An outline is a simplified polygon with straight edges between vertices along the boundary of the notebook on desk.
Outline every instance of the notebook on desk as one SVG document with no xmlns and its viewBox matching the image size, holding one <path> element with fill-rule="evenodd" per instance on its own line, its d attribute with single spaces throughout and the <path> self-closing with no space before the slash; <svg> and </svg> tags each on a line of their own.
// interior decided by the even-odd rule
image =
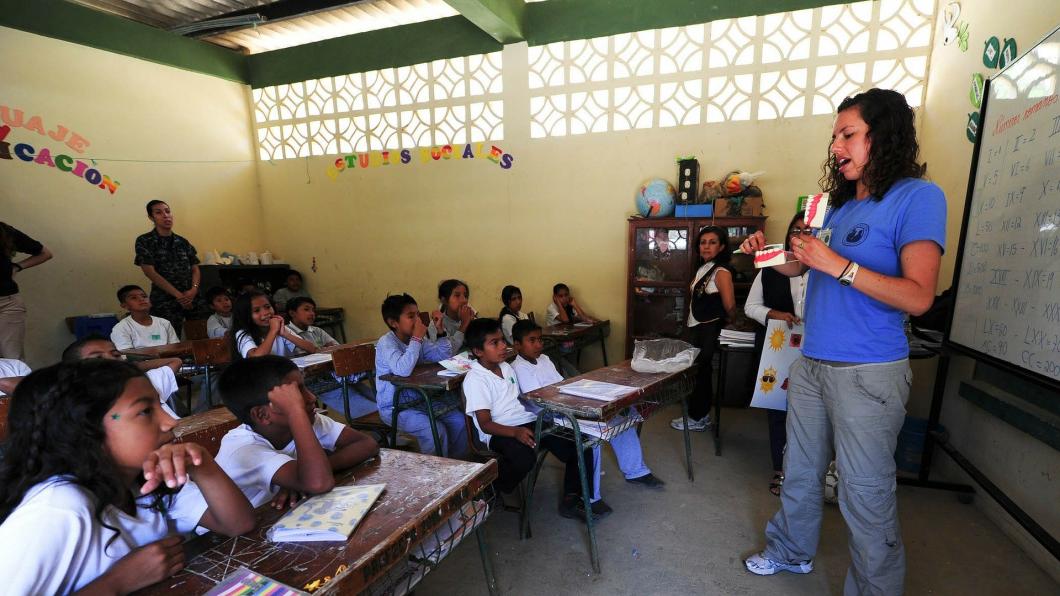
<svg viewBox="0 0 1060 596">
<path fill-rule="evenodd" d="M 587 379 L 584 379 L 557 387 L 561 393 L 605 401 L 613 401 L 637 391 L 638 389 L 634 387 Z"/>
<path fill-rule="evenodd" d="M 327 493 L 310 497 L 283 516 L 267 531 L 267 538 L 273 542 L 344 541 L 352 534 L 359 522 L 363 519 L 385 488 L 385 484 L 340 486 Z"/>
</svg>

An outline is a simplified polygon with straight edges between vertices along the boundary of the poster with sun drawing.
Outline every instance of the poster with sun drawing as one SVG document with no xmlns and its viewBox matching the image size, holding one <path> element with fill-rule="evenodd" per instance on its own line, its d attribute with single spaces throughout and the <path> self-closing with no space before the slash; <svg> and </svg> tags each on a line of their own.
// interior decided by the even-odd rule
<svg viewBox="0 0 1060 596">
<path fill-rule="evenodd" d="M 754 394 L 750 406 L 755 407 L 780 410 L 787 410 L 788 371 L 792 362 L 800 356 L 804 330 L 804 326 L 800 324 L 789 329 L 785 321 L 768 320 L 765 343 L 756 378 Z"/>
</svg>

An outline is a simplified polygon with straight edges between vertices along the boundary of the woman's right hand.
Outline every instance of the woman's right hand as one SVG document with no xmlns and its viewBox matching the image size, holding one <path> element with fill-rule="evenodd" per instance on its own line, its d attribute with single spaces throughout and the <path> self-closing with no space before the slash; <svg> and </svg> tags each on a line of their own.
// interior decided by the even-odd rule
<svg viewBox="0 0 1060 596">
<path fill-rule="evenodd" d="M 126 594 L 162 581 L 180 571 L 185 566 L 185 557 L 183 547 L 183 539 L 178 535 L 172 535 L 131 551 L 113 565 L 102 578 L 111 589 L 113 593 Z"/>
<path fill-rule="evenodd" d="M 764 234 L 760 231 L 757 231 L 752 234 L 748 235 L 744 241 L 740 245 L 740 251 L 744 254 L 752 255 L 755 251 L 762 250 L 767 244 Z"/>
<path fill-rule="evenodd" d="M 779 320 L 787 322 L 787 325 L 790 330 L 793 326 L 802 322 L 801 319 L 792 313 L 780 311 L 774 309 L 770 309 L 767 315 L 767 319 Z"/>
</svg>

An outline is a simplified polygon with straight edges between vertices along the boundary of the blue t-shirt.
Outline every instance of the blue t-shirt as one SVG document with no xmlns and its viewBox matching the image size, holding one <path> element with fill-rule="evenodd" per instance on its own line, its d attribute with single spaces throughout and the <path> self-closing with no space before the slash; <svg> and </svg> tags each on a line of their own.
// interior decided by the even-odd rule
<svg viewBox="0 0 1060 596">
<path fill-rule="evenodd" d="M 869 270 L 893 277 L 901 276 L 900 251 L 907 243 L 929 239 L 945 250 L 946 207 L 944 194 L 936 184 L 920 179 L 902 179 L 894 184 L 881 200 L 850 200 L 838 209 L 827 213 L 823 230 L 831 229 L 830 247 L 833 251 Z M 853 287 L 845 287 L 828 274 L 813 269 L 809 275 L 805 311 L 806 331 L 802 352 L 811 358 L 847 362 L 886 362 L 908 357 L 908 341 L 903 330 L 904 312 L 869 297 Z"/>
</svg>

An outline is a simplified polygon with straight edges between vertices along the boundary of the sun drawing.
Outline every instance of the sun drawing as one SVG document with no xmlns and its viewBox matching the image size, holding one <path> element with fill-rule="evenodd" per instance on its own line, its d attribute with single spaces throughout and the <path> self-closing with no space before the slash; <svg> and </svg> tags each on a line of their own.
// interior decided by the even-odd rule
<svg viewBox="0 0 1060 596">
<path fill-rule="evenodd" d="M 760 388 L 763 393 L 767 393 L 772 391 L 776 382 L 777 378 L 776 379 L 777 372 L 774 367 L 768 367 L 763 372 Z"/>
<path fill-rule="evenodd" d="M 769 339 L 770 347 L 773 351 L 780 351 L 784 345 L 786 337 L 784 331 L 777 327 L 772 333 Z"/>
</svg>

